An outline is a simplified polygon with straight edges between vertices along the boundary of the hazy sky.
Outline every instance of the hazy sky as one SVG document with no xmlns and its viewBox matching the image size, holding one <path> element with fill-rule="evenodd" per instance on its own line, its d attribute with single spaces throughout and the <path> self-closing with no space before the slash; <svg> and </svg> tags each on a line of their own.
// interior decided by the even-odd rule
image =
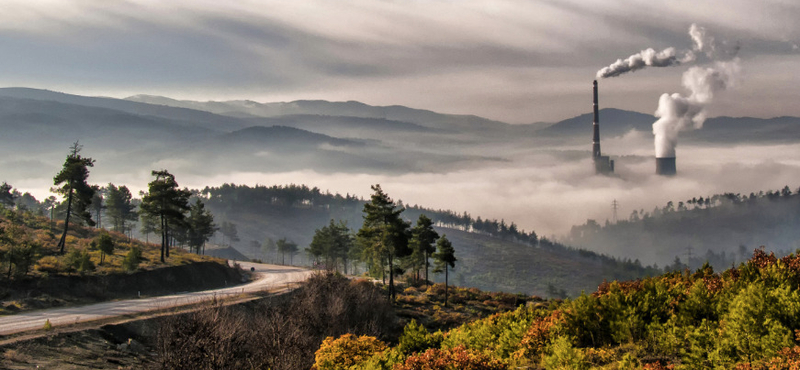
<svg viewBox="0 0 800 370">
<path fill-rule="evenodd" d="M 742 69 L 740 87 L 718 98 L 710 109 L 711 115 L 758 116 L 800 115 L 800 49 L 800 4 L 795 0 L 643 1 L 471 1 L 467 0 L 239 1 L 175 0 L 166 1 L 46 0 L 4 0 L 0 14 L 0 86 L 25 86 L 82 94 L 121 97 L 143 93 L 198 100 L 249 99 L 264 102 L 303 99 L 356 100 L 375 105 L 397 104 L 449 113 L 473 114 L 516 123 L 559 120 L 590 111 L 590 83 L 598 69 L 647 48 L 692 48 L 687 31 L 693 22 L 704 27 L 718 39 L 739 44 Z M 661 92 L 682 92 L 681 77 L 685 67 L 646 70 L 601 81 L 601 106 L 654 113 Z"/>
</svg>

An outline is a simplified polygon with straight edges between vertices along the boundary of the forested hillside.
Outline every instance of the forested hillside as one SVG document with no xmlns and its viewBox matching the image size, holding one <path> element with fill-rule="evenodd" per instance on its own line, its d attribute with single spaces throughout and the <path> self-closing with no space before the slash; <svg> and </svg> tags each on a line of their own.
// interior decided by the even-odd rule
<svg viewBox="0 0 800 370">
<path fill-rule="evenodd" d="M 708 261 L 716 268 L 726 268 L 747 258 L 749 251 L 762 245 L 780 255 L 785 255 L 798 249 L 800 245 L 800 195 L 787 186 L 782 189 L 763 191 L 746 195 L 729 193 L 697 197 L 682 201 L 673 201 L 649 211 L 635 209 L 628 218 L 604 225 L 591 220 L 583 225 L 573 227 L 566 242 L 582 248 L 613 255 L 624 255 L 639 259 L 644 263 L 656 263 L 680 269 L 687 264 L 694 269 Z"/>
<path fill-rule="evenodd" d="M 622 260 L 591 252 L 575 249 L 537 237 L 535 232 L 521 230 L 512 222 L 474 218 L 468 214 L 406 205 L 402 218 L 414 223 L 422 213 L 432 219 L 439 235 L 445 234 L 453 242 L 459 262 L 449 278 L 457 285 L 497 291 L 517 292 L 552 297 L 576 295 L 583 291 L 593 291 L 603 280 L 630 279 L 656 274 L 660 272 L 629 260 Z M 218 220 L 235 224 L 240 242 L 234 244 L 243 254 L 269 262 L 289 260 L 274 248 L 269 249 L 269 243 L 285 238 L 299 245 L 300 254 L 292 259 L 296 263 L 308 264 L 311 258 L 301 252 L 311 243 L 315 231 L 329 224 L 330 220 L 344 221 L 351 230 L 358 230 L 363 222 L 363 209 L 365 201 L 350 195 L 333 194 L 303 185 L 275 186 L 251 186 L 227 184 L 219 187 L 208 187 L 199 192 L 205 203 Z"/>
</svg>

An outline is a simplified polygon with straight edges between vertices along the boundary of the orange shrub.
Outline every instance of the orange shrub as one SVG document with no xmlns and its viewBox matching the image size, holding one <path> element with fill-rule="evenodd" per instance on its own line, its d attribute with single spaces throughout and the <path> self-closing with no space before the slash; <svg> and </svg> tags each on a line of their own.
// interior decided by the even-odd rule
<svg viewBox="0 0 800 370">
<path fill-rule="evenodd" d="M 393 370 L 506 370 L 508 367 L 499 361 L 479 352 L 468 350 L 462 345 L 454 348 L 446 349 L 437 349 L 433 348 L 419 354 L 413 355 L 407 358 L 405 363 L 396 365 Z"/>
<path fill-rule="evenodd" d="M 313 369 L 318 370 L 346 370 L 355 365 L 361 364 L 375 354 L 383 351 L 387 348 L 386 344 L 374 337 L 368 336 L 363 336 L 357 337 L 351 334 L 346 334 L 336 339 L 329 337 L 324 340 L 315 356 L 315 363 Z"/>
</svg>

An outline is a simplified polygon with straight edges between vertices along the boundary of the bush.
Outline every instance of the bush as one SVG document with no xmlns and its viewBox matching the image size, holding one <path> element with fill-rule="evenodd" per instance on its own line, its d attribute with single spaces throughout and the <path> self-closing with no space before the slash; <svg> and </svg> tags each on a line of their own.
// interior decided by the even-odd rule
<svg viewBox="0 0 800 370">
<path fill-rule="evenodd" d="M 549 349 L 550 353 L 545 356 L 543 360 L 543 364 L 547 370 L 576 370 L 587 369 L 588 367 L 581 350 L 573 347 L 572 341 L 566 336 L 560 336 L 554 340 Z"/>
<path fill-rule="evenodd" d="M 81 250 L 76 249 L 72 249 L 64 256 L 64 263 L 67 268 L 71 271 L 76 271 L 82 273 L 96 270 L 95 269 L 95 266 L 90 257 L 88 250 L 85 249 Z"/>
<path fill-rule="evenodd" d="M 330 337 L 326 338 L 315 355 L 316 360 L 313 369 L 318 370 L 348 370 L 353 366 L 360 365 L 368 360 L 375 354 L 384 351 L 387 347 L 385 343 L 370 336 L 363 336 L 357 337 L 351 334 L 346 334 L 336 339 Z"/>
<path fill-rule="evenodd" d="M 466 349 L 463 345 L 458 347 L 446 349 L 431 349 L 419 354 L 411 356 L 401 365 L 394 366 L 394 370 L 504 370 L 508 367 L 499 361 L 479 352 Z"/>
<path fill-rule="evenodd" d="M 45 256 L 38 261 L 34 267 L 34 269 L 41 272 L 50 273 L 57 273 L 62 271 L 63 267 L 61 261 L 57 257 L 53 256 Z"/>
<path fill-rule="evenodd" d="M 405 327 L 402 334 L 399 339 L 398 349 L 403 353 L 409 355 L 415 353 L 424 351 L 430 348 L 438 347 L 442 341 L 442 336 L 441 332 L 434 334 L 429 334 L 423 325 L 417 323 L 416 320 L 412 320 Z"/>
<path fill-rule="evenodd" d="M 129 271 L 134 271 L 137 269 L 142 258 L 142 252 L 140 248 L 136 246 L 132 246 L 131 248 L 124 258 L 122 262 L 122 266 L 124 270 Z"/>
</svg>

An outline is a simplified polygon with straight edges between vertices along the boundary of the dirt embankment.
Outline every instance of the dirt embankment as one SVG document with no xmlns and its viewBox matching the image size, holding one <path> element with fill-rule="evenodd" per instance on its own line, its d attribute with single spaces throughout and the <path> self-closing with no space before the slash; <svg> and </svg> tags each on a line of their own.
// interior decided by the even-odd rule
<svg viewBox="0 0 800 370">
<path fill-rule="evenodd" d="M 13 313 L 26 310 L 39 309 L 77 304 L 83 304 L 110 300 L 132 298 L 140 296 L 154 296 L 182 292 L 221 288 L 241 283 L 243 278 L 239 270 L 218 262 L 198 262 L 189 264 L 141 271 L 130 274 L 124 273 L 104 275 L 69 276 L 61 275 L 27 279 L 13 282 L 0 288 L 0 313 Z"/>
</svg>

